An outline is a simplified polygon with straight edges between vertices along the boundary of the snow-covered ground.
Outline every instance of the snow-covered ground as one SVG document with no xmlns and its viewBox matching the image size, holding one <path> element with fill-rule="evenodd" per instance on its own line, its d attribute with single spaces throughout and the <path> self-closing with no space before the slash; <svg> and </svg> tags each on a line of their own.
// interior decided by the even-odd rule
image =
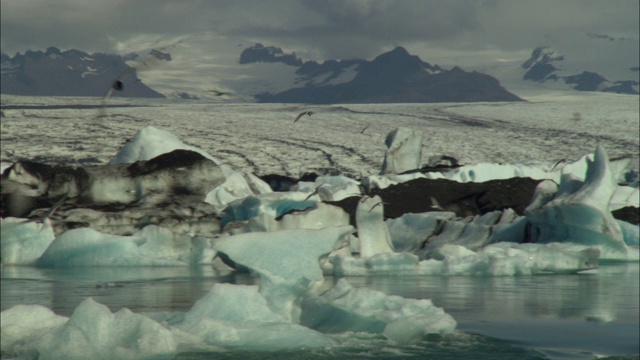
<svg viewBox="0 0 640 360">
<path fill-rule="evenodd" d="M 134 105 L 133 107 L 77 108 L 77 105 L 101 105 L 103 100 L 95 98 L 50 98 L 2 96 L 3 116 L 1 124 L 2 140 L 1 159 L 3 163 L 24 159 L 36 160 L 50 163 L 85 164 L 103 164 L 113 157 L 120 147 L 139 130 L 148 125 L 169 131 L 186 143 L 200 148 L 237 169 L 264 175 L 269 173 L 296 176 L 310 170 L 321 174 L 339 171 L 344 175 L 358 178 L 379 172 L 385 149 L 384 140 L 388 132 L 400 126 L 424 132 L 423 163 L 432 155 L 451 155 L 463 164 L 488 163 L 528 163 L 535 162 L 552 164 L 561 159 L 574 160 L 593 151 L 597 144 L 603 145 L 611 158 L 630 154 L 632 158 L 630 167 L 638 169 L 639 125 L 640 108 L 637 97 L 607 94 L 559 92 L 543 96 L 532 96 L 522 103 L 387 104 L 316 106 L 281 104 L 215 103 L 197 101 L 147 100 L 141 99 L 110 99 L 108 105 Z M 315 113 L 293 124 L 295 117 L 303 110 L 311 110 Z M 63 108 L 44 108 L 43 105 L 55 105 Z"/>
</svg>

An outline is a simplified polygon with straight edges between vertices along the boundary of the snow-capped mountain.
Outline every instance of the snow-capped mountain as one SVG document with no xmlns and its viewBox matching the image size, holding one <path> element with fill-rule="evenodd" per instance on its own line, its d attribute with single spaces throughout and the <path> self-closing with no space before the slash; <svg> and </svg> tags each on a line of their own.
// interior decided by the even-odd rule
<svg viewBox="0 0 640 360">
<path fill-rule="evenodd" d="M 458 67 L 446 70 L 437 65 L 432 65 L 398 47 L 371 60 L 328 60 L 323 62 L 305 61 L 277 47 L 254 44 L 241 51 L 237 48 L 232 50 L 236 56 L 232 63 L 195 56 L 184 55 L 179 48 L 177 60 L 165 50 L 150 49 L 121 56 L 98 53 L 90 55 L 78 50 L 61 51 L 52 47 L 44 51 L 30 51 L 12 57 L 2 55 L 2 93 L 23 95 L 88 96 L 103 96 L 115 80 L 123 81 L 123 91 L 114 91 L 114 95 L 137 97 L 163 97 L 186 99 L 206 98 L 227 101 L 305 103 L 461 102 L 478 101 L 518 101 L 522 99 L 504 89 L 494 77 L 476 72 L 467 72 Z M 138 77 L 142 71 L 148 88 Z"/>
<path fill-rule="evenodd" d="M 124 56 L 101 53 L 90 54 L 77 50 L 62 51 L 54 47 L 50 47 L 44 51 L 27 51 L 23 54 L 19 53 L 12 57 L 2 53 L 1 70 L 1 92 L 5 94 L 55 96 L 104 96 L 112 86 L 119 91 L 113 91 L 113 96 L 134 97 L 163 97 L 163 95 L 146 86 L 138 77 L 136 66 L 148 66 L 153 61 L 167 61 L 166 55 L 158 51 L 151 53 L 144 57 L 134 54 Z M 118 81 L 118 85 L 113 85 Z"/>
<path fill-rule="evenodd" d="M 499 85 L 499 81 L 491 76 L 475 72 L 467 72 L 456 66 L 449 70 L 424 62 L 417 56 L 409 54 L 403 47 L 397 47 L 391 51 L 382 54 L 370 61 L 363 60 L 327 61 L 320 63 L 313 61 L 303 62 L 292 54 L 284 54 L 281 49 L 257 44 L 242 53 L 240 63 L 259 62 L 281 62 L 296 68 L 295 87 L 278 93 L 262 93 L 255 96 L 260 102 L 308 103 L 404 103 L 459 102 L 486 101 L 517 101 L 522 100 Z"/>
<path fill-rule="evenodd" d="M 590 69 L 586 66 L 581 68 L 577 66 L 576 61 L 562 54 L 558 51 L 549 47 L 539 47 L 534 49 L 529 58 L 520 65 L 524 72 L 522 79 L 542 83 L 552 83 L 561 85 L 565 85 L 570 88 L 581 91 L 598 91 L 629 94 L 639 94 L 638 67 L 631 67 L 625 72 L 618 71 L 613 77 L 602 74 L 599 69 Z"/>
</svg>

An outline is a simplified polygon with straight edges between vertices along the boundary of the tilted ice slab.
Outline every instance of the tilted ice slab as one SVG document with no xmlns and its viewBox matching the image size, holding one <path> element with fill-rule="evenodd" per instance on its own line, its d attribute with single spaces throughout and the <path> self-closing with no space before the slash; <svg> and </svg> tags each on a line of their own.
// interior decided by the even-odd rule
<svg viewBox="0 0 640 360">
<path fill-rule="evenodd" d="M 183 149 L 198 152 L 218 165 L 226 179 L 224 183 L 212 189 L 205 201 L 215 206 L 221 212 L 229 202 L 251 195 L 271 192 L 270 186 L 254 175 L 236 172 L 216 158 L 201 149 L 185 144 L 172 133 L 149 126 L 138 131 L 130 141 L 122 147 L 116 155 L 110 160 L 109 164 L 119 164 L 151 159 L 159 155 L 178 149 Z"/>
<path fill-rule="evenodd" d="M 383 220 L 383 214 L 384 204 L 379 196 L 370 197 L 366 196 L 359 201 L 356 211 L 356 222 L 358 230 L 359 248 L 359 255 L 364 258 L 383 253 L 390 253 L 394 252 L 393 246 L 387 225 Z"/>
<path fill-rule="evenodd" d="M 0 243 L 1 265 L 35 265 L 38 260 L 50 245 L 54 239 L 54 233 L 50 221 L 47 219 L 42 223 L 19 218 L 5 218 L 0 220 Z"/>
<path fill-rule="evenodd" d="M 88 228 L 82 228 L 70 230 L 62 234 L 54 240 L 38 260 L 37 265 L 44 267 L 110 266 L 183 266 L 193 264 L 211 263 L 215 254 L 209 244 L 207 239 L 172 233 L 168 230 L 151 224 L 131 236 L 120 236 L 104 234 Z"/>
<path fill-rule="evenodd" d="M 384 141 L 387 148 L 381 170 L 381 174 L 399 174 L 408 171 L 420 168 L 422 155 L 422 140 L 423 136 L 422 131 L 418 131 L 403 127 L 399 127 L 389 133 Z"/>
<path fill-rule="evenodd" d="M 285 230 L 266 233 L 248 233 L 225 237 L 214 241 L 213 248 L 217 251 L 224 253 L 236 263 L 244 266 L 259 274 L 261 279 L 261 292 L 274 312 L 278 313 L 295 322 L 299 319 L 300 310 L 297 301 L 303 294 L 323 280 L 322 270 L 319 263 L 319 259 L 341 246 L 340 240 L 354 231 L 353 226 L 343 226 L 318 229 Z"/>
</svg>

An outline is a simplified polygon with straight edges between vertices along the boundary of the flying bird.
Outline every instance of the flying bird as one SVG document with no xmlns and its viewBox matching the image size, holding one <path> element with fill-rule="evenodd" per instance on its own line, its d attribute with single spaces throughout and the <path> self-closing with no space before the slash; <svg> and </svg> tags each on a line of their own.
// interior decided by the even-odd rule
<svg viewBox="0 0 640 360">
<path fill-rule="evenodd" d="M 370 213 L 375 207 L 376 207 L 380 205 L 386 205 L 390 204 L 382 201 L 381 201 L 379 202 L 378 202 L 372 206 L 369 210 Z"/>
<path fill-rule="evenodd" d="M 213 89 L 215 90 L 206 90 L 211 93 L 212 93 L 216 96 L 232 95 L 232 93 L 230 92 L 223 91 L 217 90 Z"/>
<path fill-rule="evenodd" d="M 307 196 L 304 200 L 305 201 L 309 200 L 309 199 L 315 195 L 318 195 L 320 189 L 325 183 L 326 182 L 322 182 L 321 184 L 316 187 L 314 191 Z"/>
<path fill-rule="evenodd" d="M 306 111 L 302 112 L 295 118 L 294 123 L 298 121 L 299 119 L 305 115 L 311 116 L 314 113 L 311 111 Z"/>
<path fill-rule="evenodd" d="M 561 159 L 555 163 L 553 167 L 549 170 L 550 172 L 554 170 L 556 167 L 562 163 L 566 162 L 567 160 L 563 158 L 564 159 Z"/>
</svg>

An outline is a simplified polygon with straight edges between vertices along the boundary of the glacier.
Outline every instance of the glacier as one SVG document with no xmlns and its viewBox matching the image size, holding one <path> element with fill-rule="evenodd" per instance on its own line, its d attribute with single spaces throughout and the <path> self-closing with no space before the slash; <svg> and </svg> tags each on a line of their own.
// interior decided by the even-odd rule
<svg viewBox="0 0 640 360">
<path fill-rule="evenodd" d="M 229 265 L 244 269 L 260 278 L 259 285 L 217 284 L 187 312 L 139 314 L 123 309 L 113 313 L 105 306 L 89 298 L 82 302 L 68 319 L 38 305 L 20 305 L 1 312 L 2 353 L 45 359 L 98 359 L 171 358 L 184 351 L 226 351 L 232 349 L 274 350 L 292 348 L 324 348 L 338 345 L 334 335 L 347 332 L 369 332 L 400 344 L 414 343 L 428 334 L 455 332 L 456 320 L 429 300 L 409 299 L 351 286 L 348 276 L 460 276 L 518 276 L 574 273 L 598 268 L 600 260 L 638 261 L 638 226 L 612 218 L 611 208 L 636 205 L 637 187 L 617 184 L 626 164 L 610 160 L 603 147 L 573 163 L 551 170 L 548 166 L 484 164 L 466 166 L 443 172 L 400 174 L 420 167 L 422 135 L 398 130 L 388 136 L 389 151 L 380 174 L 357 180 L 342 176 L 319 177 L 313 182 L 300 182 L 289 192 L 275 192 L 255 175 L 234 170 L 202 150 L 181 142 L 174 134 L 150 126 L 138 132 L 109 163 L 111 167 L 150 161 L 176 150 L 194 151 L 213 163 L 207 165 L 210 176 L 199 174 L 182 185 L 197 188 L 197 202 L 211 207 L 198 221 L 208 225 L 196 226 L 183 219 L 178 222 L 161 221 L 114 234 L 106 229 L 115 224 L 113 216 L 100 226 L 69 229 L 56 233 L 53 216 L 35 220 L 11 217 L 1 219 L 1 265 L 77 268 L 96 266 L 193 266 L 213 263 L 224 256 Z M 530 204 L 521 216 L 510 208 L 462 218 L 450 211 L 408 213 L 394 219 L 384 219 L 385 202 L 378 196 L 369 196 L 370 191 L 422 177 L 476 182 L 517 176 L 541 179 Z M 123 186 L 118 179 L 106 178 L 91 190 L 92 198 L 109 203 L 162 204 L 173 192 L 164 193 L 166 177 Z M 357 197 L 354 220 L 344 210 L 331 202 Z M 29 186 L 34 179 L 3 175 L 3 180 Z M 324 281 L 328 274 L 340 278 L 334 285 Z M 127 212 L 145 212 L 145 207 L 132 207 Z M 80 209 L 86 221 L 91 209 Z M 113 196 L 114 191 L 133 198 Z"/>
</svg>

